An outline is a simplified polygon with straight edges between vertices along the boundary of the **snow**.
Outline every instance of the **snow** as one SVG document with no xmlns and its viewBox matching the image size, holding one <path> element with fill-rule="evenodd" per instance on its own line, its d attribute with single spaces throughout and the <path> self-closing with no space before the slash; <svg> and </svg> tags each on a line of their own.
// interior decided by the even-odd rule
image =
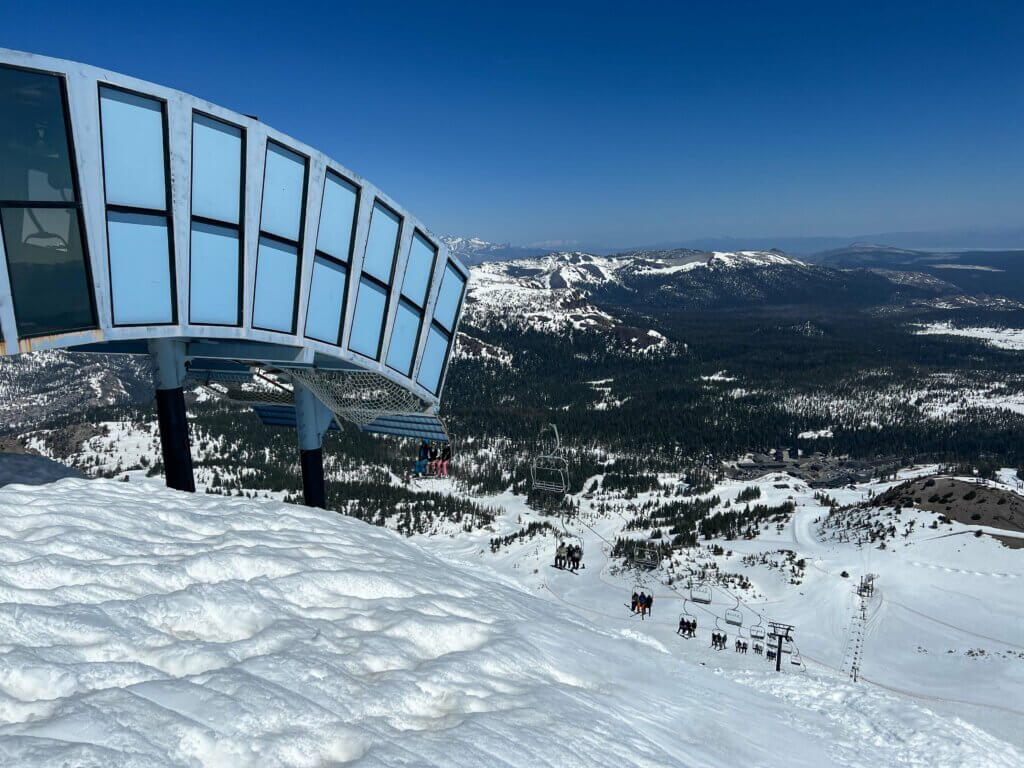
<svg viewBox="0 0 1024 768">
<path fill-rule="evenodd" d="M 802 432 L 797 435 L 798 439 L 810 439 L 833 438 L 833 430 L 830 428 L 824 428 L 819 430 L 810 430 Z"/>
<path fill-rule="evenodd" d="M 727 543 L 734 559 L 747 550 L 787 546 L 814 560 L 799 591 L 765 568 L 750 569 L 763 598 L 749 607 L 793 622 L 807 667 L 774 674 L 761 659 L 706 648 L 710 619 L 702 612 L 700 639 L 686 642 L 674 635 L 680 596 L 650 575 L 646 584 L 657 594 L 652 618 L 642 622 L 621 605 L 634 577 L 618 573 L 601 547 L 624 523 L 617 513 L 599 518 L 588 500 L 573 530 L 585 538 L 587 567 L 576 575 L 550 568 L 550 539 L 525 540 L 490 554 L 487 540 L 534 515 L 511 493 L 488 500 L 506 509 L 491 531 L 409 540 L 343 516 L 277 502 L 181 494 L 136 476 L 131 483 L 66 479 L 41 487 L 15 485 L 0 489 L 0 765 L 224 766 L 427 765 L 458 766 L 1021 766 L 1021 659 L 1000 655 L 1022 631 L 1020 550 L 1007 550 L 986 537 L 915 538 L 898 552 L 861 549 L 816 538 L 814 519 L 824 512 L 805 485 L 777 473 L 758 480 L 764 504 L 795 496 L 799 511 L 784 530 L 767 529 L 755 540 Z M 833 670 L 842 654 L 842 624 L 853 602 L 839 567 L 880 573 L 864 675 L 885 685 L 850 682 Z M 724 481 L 713 492 L 731 499 L 749 483 Z M 980 643 L 992 652 L 983 662 L 962 653 Z M 717 592 L 712 612 L 725 605 Z"/>
<path fill-rule="evenodd" d="M 958 328 L 947 322 L 927 324 L 915 324 L 915 333 L 919 335 L 948 335 L 981 339 L 994 347 L 1011 350 L 1024 350 L 1024 329 L 1011 328 L 973 327 Z"/>
</svg>

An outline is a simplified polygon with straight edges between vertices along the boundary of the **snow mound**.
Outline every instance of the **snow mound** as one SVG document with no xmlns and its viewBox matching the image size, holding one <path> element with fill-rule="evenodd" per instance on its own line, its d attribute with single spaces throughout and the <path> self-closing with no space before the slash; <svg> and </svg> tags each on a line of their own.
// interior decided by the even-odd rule
<svg viewBox="0 0 1024 768">
<path fill-rule="evenodd" d="M 860 693 L 862 705 L 847 718 L 841 702 L 849 685 L 819 678 L 790 678 L 783 689 L 765 673 L 740 684 L 668 654 L 662 643 L 643 643 L 575 617 L 565 617 L 560 607 L 509 585 L 481 566 L 474 570 L 444 562 L 388 531 L 328 512 L 273 502 L 179 494 L 155 485 L 69 479 L 44 487 L 10 486 L 0 491 L 0 764 L 41 766 L 270 766 L 383 765 L 510 766 L 851 765 L 926 764 L 929 755 L 976 765 L 1013 765 L 1022 755 L 981 731 L 964 736 L 956 724 L 909 704 L 902 715 L 919 737 L 892 725 L 873 730 L 864 712 L 894 712 L 888 693 Z"/>
</svg>

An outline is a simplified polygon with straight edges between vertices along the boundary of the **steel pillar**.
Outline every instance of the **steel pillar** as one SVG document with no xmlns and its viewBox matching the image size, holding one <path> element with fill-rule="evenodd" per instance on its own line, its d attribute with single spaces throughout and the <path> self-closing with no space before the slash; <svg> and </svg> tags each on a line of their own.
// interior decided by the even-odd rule
<svg viewBox="0 0 1024 768">
<path fill-rule="evenodd" d="M 302 473 L 304 503 L 308 506 L 326 508 L 326 500 L 322 445 L 324 435 L 332 423 L 333 413 L 300 382 L 292 379 L 293 385 L 301 469 Z"/>
<path fill-rule="evenodd" d="M 149 341 L 149 350 L 154 363 L 154 379 L 159 428 L 166 483 L 169 488 L 190 492 L 195 492 L 195 486 L 183 387 L 185 376 L 185 342 L 168 339 L 158 339 Z"/>
</svg>

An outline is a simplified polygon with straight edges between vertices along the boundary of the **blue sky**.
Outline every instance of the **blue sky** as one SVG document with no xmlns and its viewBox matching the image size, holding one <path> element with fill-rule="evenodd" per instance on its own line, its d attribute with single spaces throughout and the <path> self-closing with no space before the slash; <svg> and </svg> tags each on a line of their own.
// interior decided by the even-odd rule
<svg viewBox="0 0 1024 768">
<path fill-rule="evenodd" d="M 1024 223 L 1024 6 L 1016 2 L 781 2 L 607 3 L 324 2 L 10 3 L 0 4 L 0 45 L 91 63 L 189 91 L 262 120 L 323 150 L 370 179 L 420 216 L 433 230 L 519 243 L 566 241 L 608 247 L 661 243 L 713 236 L 800 236 L 1021 227 Z"/>
</svg>

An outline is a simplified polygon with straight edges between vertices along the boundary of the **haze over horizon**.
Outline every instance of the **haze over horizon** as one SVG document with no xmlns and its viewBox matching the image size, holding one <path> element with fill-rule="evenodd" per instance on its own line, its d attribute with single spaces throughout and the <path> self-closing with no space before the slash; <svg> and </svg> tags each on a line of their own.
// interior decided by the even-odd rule
<svg viewBox="0 0 1024 768">
<path fill-rule="evenodd" d="M 816 3 L 699 5 L 656 4 L 637 14 L 610 3 L 519 4 L 509 9 L 441 2 L 426 7 L 307 3 L 288 7 L 236 2 L 155 6 L 110 2 L 97 6 L 66 3 L 0 8 L 0 46 L 77 60 L 178 88 L 252 115 L 326 152 L 415 210 L 434 231 L 478 236 L 497 243 L 573 243 L 610 248 L 721 239 L 771 242 L 843 233 L 1016 232 L 1002 247 L 1020 246 L 1024 200 L 1024 151 L 1020 135 L 1024 106 L 1018 33 L 1024 26 L 1024 7 L 1003 1 L 963 8 L 951 3 L 863 3 L 824 7 Z"/>
</svg>

